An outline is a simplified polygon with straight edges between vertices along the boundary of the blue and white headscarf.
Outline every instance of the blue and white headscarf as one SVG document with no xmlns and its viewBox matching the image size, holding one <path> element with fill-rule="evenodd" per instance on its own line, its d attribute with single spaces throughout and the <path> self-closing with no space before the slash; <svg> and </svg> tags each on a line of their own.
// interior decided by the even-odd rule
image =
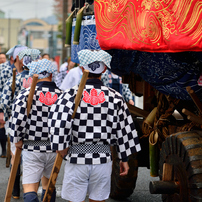
<svg viewBox="0 0 202 202">
<path fill-rule="evenodd" d="M 80 64 L 80 66 L 84 67 L 84 69 L 90 70 L 88 71 L 92 73 L 99 74 L 103 72 L 105 64 L 108 68 L 111 68 L 110 65 L 111 60 L 112 56 L 106 52 L 102 50 L 91 50 L 85 49 L 78 52 L 78 56 Z"/>
<path fill-rule="evenodd" d="M 20 51 L 18 55 L 19 59 L 21 60 L 23 57 L 23 64 L 26 66 L 33 61 L 34 61 L 40 58 L 40 54 L 41 52 L 37 49 L 25 49 L 21 51 Z"/>
<path fill-rule="evenodd" d="M 29 69 L 29 74 L 32 78 L 34 74 L 38 74 L 38 79 L 48 78 L 46 77 L 48 77 L 56 71 L 57 71 L 57 68 L 53 65 L 51 61 L 46 59 L 41 59 L 43 60 L 39 60 L 36 62 L 32 62 L 27 66 Z"/>
<path fill-rule="evenodd" d="M 14 50 L 17 48 L 22 47 L 26 47 L 21 45 L 17 45 L 13 47 L 8 50 L 6 54 L 7 56 L 8 54 L 9 58 L 12 56 L 13 56 Z"/>
<path fill-rule="evenodd" d="M 13 56 L 14 61 L 15 60 L 19 53 L 23 50 L 29 48 L 25 46 L 19 46 L 21 47 L 17 47 L 14 49 Z"/>
</svg>

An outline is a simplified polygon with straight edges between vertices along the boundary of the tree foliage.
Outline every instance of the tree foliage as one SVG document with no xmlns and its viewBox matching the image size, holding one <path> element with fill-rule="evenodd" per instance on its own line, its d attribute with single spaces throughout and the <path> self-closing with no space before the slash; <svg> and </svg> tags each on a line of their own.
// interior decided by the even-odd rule
<svg viewBox="0 0 202 202">
<path fill-rule="evenodd" d="M 54 13 L 59 21 L 62 21 L 63 15 L 63 1 L 67 1 L 68 2 L 68 6 L 67 10 L 68 8 L 68 13 L 71 13 L 72 0 L 54 0 L 53 9 L 54 7 Z"/>
<path fill-rule="evenodd" d="M 62 21 L 63 5 L 63 0 L 54 0 L 53 9 L 54 7 L 54 13 L 59 21 Z"/>
</svg>

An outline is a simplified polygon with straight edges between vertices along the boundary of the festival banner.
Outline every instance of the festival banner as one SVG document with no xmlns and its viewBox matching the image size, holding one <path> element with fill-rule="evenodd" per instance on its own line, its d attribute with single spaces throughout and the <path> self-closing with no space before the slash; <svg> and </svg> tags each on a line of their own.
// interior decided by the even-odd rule
<svg viewBox="0 0 202 202">
<path fill-rule="evenodd" d="M 115 49 L 136 50 L 150 52 L 172 52 L 195 51 L 202 51 L 202 0 L 112 0 L 95 0 L 94 5 L 96 25 L 97 37 L 100 47 L 104 50 Z"/>
<path fill-rule="evenodd" d="M 79 45 L 75 45 L 73 44 L 74 34 L 76 22 L 76 18 L 73 19 L 72 29 L 71 48 L 71 60 L 74 62 L 79 64 L 79 61 L 77 53 L 81 50 L 86 49 L 97 50 L 101 49 L 100 48 L 97 38 L 96 40 L 96 33 L 95 20 L 95 16 L 93 15 L 89 16 L 84 16 L 82 21 L 81 26 L 80 36 Z"/>
</svg>

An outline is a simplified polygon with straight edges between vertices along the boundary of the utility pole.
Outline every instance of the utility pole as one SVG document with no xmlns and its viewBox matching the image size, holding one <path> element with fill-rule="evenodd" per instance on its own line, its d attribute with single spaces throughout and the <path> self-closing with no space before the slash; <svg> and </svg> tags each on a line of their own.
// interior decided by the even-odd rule
<svg viewBox="0 0 202 202">
<path fill-rule="evenodd" d="M 10 49 L 10 33 L 11 23 L 10 12 L 12 11 L 9 10 L 8 23 L 8 49 Z"/>
<path fill-rule="evenodd" d="M 66 21 L 67 17 L 68 3 L 67 5 L 68 0 L 63 0 L 63 25 L 62 40 L 62 62 L 63 64 L 64 60 L 67 56 L 67 48 L 65 46 L 66 30 Z"/>
</svg>

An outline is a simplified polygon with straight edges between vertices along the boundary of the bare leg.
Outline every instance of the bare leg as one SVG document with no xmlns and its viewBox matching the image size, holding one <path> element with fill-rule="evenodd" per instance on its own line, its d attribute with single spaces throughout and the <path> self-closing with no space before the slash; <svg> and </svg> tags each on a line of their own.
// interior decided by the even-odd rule
<svg viewBox="0 0 202 202">
<path fill-rule="evenodd" d="M 38 183 L 27 184 L 23 184 L 23 187 L 24 193 L 31 192 L 36 192 L 37 193 L 39 185 L 39 181 Z"/>
<path fill-rule="evenodd" d="M 43 201 L 44 196 L 47 188 L 48 188 L 48 185 L 49 179 L 44 176 L 41 178 L 42 188 L 43 188 L 41 197 L 41 201 Z M 56 190 L 54 190 L 52 194 L 50 202 L 55 202 L 56 200 Z"/>
<path fill-rule="evenodd" d="M 82 201 L 80 202 L 84 202 L 86 201 Z M 70 200 L 69 202 L 71 202 Z"/>
<path fill-rule="evenodd" d="M 105 200 L 100 201 L 89 199 L 89 202 L 105 202 Z"/>
<path fill-rule="evenodd" d="M 49 179 L 44 176 L 41 178 L 41 181 L 43 189 L 45 189 L 46 190 L 48 185 Z"/>
</svg>

